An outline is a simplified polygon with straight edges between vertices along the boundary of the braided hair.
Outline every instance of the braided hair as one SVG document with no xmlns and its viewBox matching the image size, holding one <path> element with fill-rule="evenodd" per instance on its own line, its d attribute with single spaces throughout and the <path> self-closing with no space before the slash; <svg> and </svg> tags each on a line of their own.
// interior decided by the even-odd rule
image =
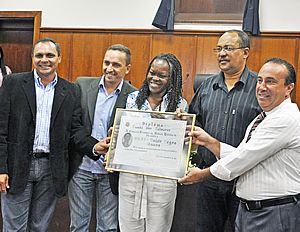
<svg viewBox="0 0 300 232">
<path fill-rule="evenodd" d="M 179 103 L 182 96 L 182 68 L 180 62 L 175 55 L 174 55 L 170 53 L 165 53 L 167 54 L 161 54 L 154 57 L 150 63 L 147 70 L 146 77 L 141 88 L 140 88 L 136 101 L 139 110 L 149 96 L 150 95 L 149 84 L 147 78 L 149 72 L 152 64 L 155 60 L 162 60 L 166 61 L 169 67 L 168 79 L 169 83 L 166 91 L 168 104 L 167 107 L 166 112 L 174 112 L 176 109 Z"/>
</svg>

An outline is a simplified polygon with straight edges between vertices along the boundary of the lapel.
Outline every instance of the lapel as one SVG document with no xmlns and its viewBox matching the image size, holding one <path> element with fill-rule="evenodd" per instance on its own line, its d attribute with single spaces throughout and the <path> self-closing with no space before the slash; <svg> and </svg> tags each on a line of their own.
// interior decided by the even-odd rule
<svg viewBox="0 0 300 232">
<path fill-rule="evenodd" d="M 95 110 L 95 107 L 97 99 L 99 88 L 100 78 L 98 78 L 91 82 L 91 83 L 89 87 L 88 86 L 87 96 L 87 100 L 88 112 L 91 124 L 93 123 L 94 114 Z"/>
<path fill-rule="evenodd" d="M 24 80 L 22 86 L 28 102 L 30 107 L 31 112 L 34 119 L 36 118 L 36 93 L 34 81 L 34 77 L 33 72 L 28 72 L 30 73 L 26 73 L 23 78 Z"/>
<path fill-rule="evenodd" d="M 52 109 L 51 116 L 50 128 L 52 128 L 54 122 L 58 112 L 61 107 L 62 104 L 64 100 L 67 95 L 67 87 L 63 80 L 59 77 L 58 76 L 58 81 L 55 87 L 55 89 L 53 103 Z"/>
</svg>

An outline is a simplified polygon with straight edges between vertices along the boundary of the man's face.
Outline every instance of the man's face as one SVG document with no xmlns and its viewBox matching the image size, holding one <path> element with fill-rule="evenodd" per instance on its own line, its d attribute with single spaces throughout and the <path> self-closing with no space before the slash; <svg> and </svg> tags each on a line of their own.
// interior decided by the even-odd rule
<svg viewBox="0 0 300 232">
<path fill-rule="evenodd" d="M 222 48 L 227 47 L 234 48 L 234 50 L 230 51 L 225 51 L 225 49 L 223 49 L 218 53 L 217 54 L 218 63 L 219 67 L 224 73 L 229 74 L 233 74 L 239 71 L 243 70 L 246 63 L 246 60 L 249 54 L 249 48 L 240 48 L 240 45 L 238 39 L 238 35 L 235 33 L 230 33 L 226 32 L 220 37 L 218 42 L 217 47 Z M 236 49 L 239 48 L 241 49 Z"/>
<path fill-rule="evenodd" d="M 119 84 L 128 73 L 129 73 L 131 65 L 126 65 L 126 53 L 116 50 L 107 50 L 105 54 L 103 62 L 103 72 L 105 80 L 105 83 L 114 84 Z"/>
<path fill-rule="evenodd" d="M 59 63 L 61 59 L 58 55 L 58 54 L 57 50 L 55 46 L 56 45 L 51 42 L 41 42 L 37 44 L 36 44 L 33 51 L 32 58 L 34 66 L 39 76 L 39 77 L 44 78 L 54 78 L 55 73 Z"/>
<path fill-rule="evenodd" d="M 256 96 L 259 104 L 263 110 L 267 112 L 271 110 L 279 105 L 286 99 L 290 97 L 290 94 L 294 87 L 293 83 L 286 86 L 284 83 L 288 72 L 285 66 L 280 64 L 272 63 L 267 63 L 263 65 L 258 74 L 258 79 L 256 89 Z"/>
</svg>

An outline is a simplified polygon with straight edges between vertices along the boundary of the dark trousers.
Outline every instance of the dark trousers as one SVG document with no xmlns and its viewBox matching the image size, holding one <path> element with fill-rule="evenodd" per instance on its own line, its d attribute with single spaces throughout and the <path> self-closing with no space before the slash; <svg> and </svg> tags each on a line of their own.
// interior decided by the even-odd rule
<svg viewBox="0 0 300 232">
<path fill-rule="evenodd" d="M 236 216 L 239 203 L 239 198 L 234 194 L 232 194 L 233 184 L 232 182 L 227 182 L 214 179 L 202 182 L 198 184 L 198 205 L 197 209 L 198 213 L 197 218 L 197 232 L 227 232 L 234 231 L 235 218 Z M 227 226 L 225 231 L 225 223 Z"/>
</svg>

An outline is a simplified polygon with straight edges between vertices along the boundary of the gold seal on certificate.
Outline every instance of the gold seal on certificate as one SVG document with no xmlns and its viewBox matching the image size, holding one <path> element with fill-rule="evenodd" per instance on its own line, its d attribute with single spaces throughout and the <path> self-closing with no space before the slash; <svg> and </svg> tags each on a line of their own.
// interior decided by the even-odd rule
<svg viewBox="0 0 300 232">
<path fill-rule="evenodd" d="M 111 138 L 111 145 L 107 157 L 106 169 L 109 171 L 117 171 L 162 177 L 164 178 L 177 179 L 181 178 L 186 172 L 189 160 L 189 156 L 191 145 L 191 141 L 185 142 L 187 124 L 188 125 L 194 126 L 195 118 L 195 114 L 185 114 L 179 119 L 175 113 L 124 109 L 117 109 Z"/>
</svg>

